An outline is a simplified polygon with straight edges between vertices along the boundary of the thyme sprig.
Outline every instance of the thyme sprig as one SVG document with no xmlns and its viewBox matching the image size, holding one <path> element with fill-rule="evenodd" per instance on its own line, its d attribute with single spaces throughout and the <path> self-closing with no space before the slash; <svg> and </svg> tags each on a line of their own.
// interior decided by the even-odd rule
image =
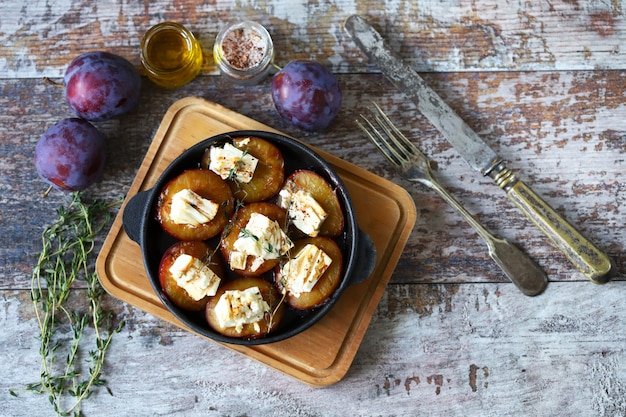
<svg viewBox="0 0 626 417">
<path fill-rule="evenodd" d="M 60 416 L 81 416 L 81 403 L 91 395 L 95 387 L 105 385 L 102 373 L 106 353 L 110 346 L 114 334 L 119 333 L 124 325 L 123 320 L 116 325 L 112 311 L 107 311 L 102 304 L 105 293 L 99 282 L 93 266 L 92 254 L 97 234 L 108 224 L 111 215 L 110 210 L 122 201 L 111 204 L 98 200 L 84 202 L 80 192 L 74 192 L 68 205 L 57 208 L 58 219 L 52 224 L 45 228 L 42 234 L 42 248 L 31 277 L 31 296 L 40 333 L 41 372 L 39 381 L 26 386 L 27 391 L 42 394 L 47 393 L 56 414 Z M 72 287 L 76 280 L 84 280 L 88 305 L 87 312 L 72 308 L 68 301 Z M 84 354 L 83 349 L 88 335 L 85 331 L 89 327 L 93 328 L 94 347 Z M 70 337 L 65 334 L 69 328 Z M 18 395 L 12 390 L 11 395 Z"/>
<path fill-rule="evenodd" d="M 240 158 L 235 161 L 235 163 L 234 167 L 230 169 L 229 173 L 226 179 L 229 180 L 235 181 L 238 183 L 237 179 L 237 175 L 238 171 L 242 169 L 244 165 L 244 158 L 248 155 L 249 151 L 248 147 L 242 151 L 242 154 Z"/>
</svg>

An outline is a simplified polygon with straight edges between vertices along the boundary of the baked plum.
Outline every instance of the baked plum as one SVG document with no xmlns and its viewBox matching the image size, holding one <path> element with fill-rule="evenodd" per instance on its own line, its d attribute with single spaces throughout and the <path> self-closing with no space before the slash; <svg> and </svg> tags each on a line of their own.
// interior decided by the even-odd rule
<svg viewBox="0 0 626 417">
<path fill-rule="evenodd" d="M 256 137 L 239 137 L 232 140 L 232 145 L 239 150 L 256 158 L 258 161 L 251 180 L 247 182 L 238 181 L 232 178 L 226 179 L 236 199 L 244 203 L 258 202 L 269 199 L 278 192 L 284 181 L 284 159 L 280 150 L 273 144 L 263 139 Z M 201 167 L 208 168 L 211 164 L 210 147 L 205 153 L 203 157 Z"/>
<path fill-rule="evenodd" d="M 339 285 L 341 279 L 343 268 L 343 258 L 341 249 L 331 238 L 319 236 L 315 237 L 306 238 L 296 241 L 290 253 L 290 260 L 298 256 L 303 249 L 309 245 L 313 245 L 317 248 L 322 250 L 331 260 L 330 265 L 328 265 L 311 290 L 298 293 L 293 293 L 290 289 L 291 281 L 284 275 L 286 266 L 286 262 L 276 268 L 274 278 L 277 289 L 282 293 L 286 294 L 285 300 L 290 307 L 299 310 L 309 310 L 325 303 Z M 308 269 L 305 265 L 302 270 Z"/>
<path fill-rule="evenodd" d="M 243 206 L 236 211 L 229 224 L 224 230 L 221 237 L 221 246 L 224 259 L 229 265 L 231 270 L 240 275 L 249 276 L 260 275 L 275 268 L 278 264 L 280 259 L 290 247 L 291 241 L 284 233 L 286 222 L 286 211 L 275 204 L 264 202 L 258 202 Z M 258 214 L 272 222 L 276 222 L 273 237 L 268 239 L 265 233 L 259 232 L 251 227 L 251 219 L 259 217 Z M 241 250 L 246 242 L 259 247 L 258 253 L 254 254 L 254 248 Z M 235 258 L 239 256 L 244 258 L 239 262 L 235 262 Z"/>
<path fill-rule="evenodd" d="M 259 277 L 238 277 L 222 284 L 215 296 L 210 297 L 206 306 L 206 318 L 208 323 L 215 331 L 229 337 L 253 339 L 261 337 L 274 330 L 278 327 L 284 315 L 285 307 L 282 301 L 282 297 L 271 283 Z M 259 293 L 262 301 L 259 303 Z"/>
<path fill-rule="evenodd" d="M 218 250 L 200 241 L 179 241 L 168 248 L 162 257 L 159 268 L 159 278 L 162 289 L 168 299 L 180 308 L 191 311 L 201 311 L 205 309 L 209 296 L 205 296 L 197 300 L 192 297 L 185 289 L 179 285 L 172 271 L 172 267 L 181 255 L 188 255 L 199 260 L 223 281 L 225 274 L 225 270 L 223 262 Z"/>
<path fill-rule="evenodd" d="M 159 195 L 157 206 L 157 219 L 165 231 L 179 240 L 207 240 L 221 233 L 234 211 L 234 200 L 230 186 L 216 174 L 206 169 L 188 169 L 167 183 Z M 192 191 L 195 199 L 199 197 L 209 200 L 216 205 L 216 211 L 212 219 L 204 222 L 188 223 L 186 219 L 182 222 L 172 215 L 173 206 L 179 206 L 177 197 L 186 192 Z M 187 206 L 192 210 L 197 208 L 197 202 L 191 201 Z"/>
<path fill-rule="evenodd" d="M 321 175 L 309 170 L 297 170 L 290 175 L 285 182 L 279 195 L 279 204 L 283 207 L 288 209 L 288 205 L 293 204 L 294 198 L 284 200 L 285 192 L 292 196 L 300 192 L 310 195 L 321 207 L 326 215 L 318 231 L 312 234 L 302 231 L 306 234 L 313 236 L 319 235 L 323 236 L 336 237 L 342 232 L 344 225 L 344 217 L 342 209 L 335 191 L 332 187 Z M 294 220 L 291 210 L 289 210 L 290 224 L 295 225 L 301 230 L 299 225 Z"/>
</svg>

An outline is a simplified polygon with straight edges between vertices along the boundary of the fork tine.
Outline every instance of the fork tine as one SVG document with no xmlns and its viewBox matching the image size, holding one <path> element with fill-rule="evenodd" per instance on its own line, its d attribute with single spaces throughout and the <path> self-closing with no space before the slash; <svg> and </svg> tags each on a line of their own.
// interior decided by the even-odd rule
<svg viewBox="0 0 626 417">
<path fill-rule="evenodd" d="M 382 134 L 367 117 L 362 114 L 359 117 L 366 123 L 367 127 L 362 124 L 358 119 L 356 123 L 360 128 L 368 137 L 373 144 L 382 152 L 389 162 L 397 166 L 401 166 L 404 162 L 404 158 L 392 147 Z"/>
<path fill-rule="evenodd" d="M 377 122 L 383 129 L 388 136 L 403 150 L 411 156 L 413 156 L 419 152 L 418 148 L 399 130 L 379 106 L 377 103 L 373 103 L 373 105 L 377 111 L 378 115 L 376 117 Z"/>
</svg>

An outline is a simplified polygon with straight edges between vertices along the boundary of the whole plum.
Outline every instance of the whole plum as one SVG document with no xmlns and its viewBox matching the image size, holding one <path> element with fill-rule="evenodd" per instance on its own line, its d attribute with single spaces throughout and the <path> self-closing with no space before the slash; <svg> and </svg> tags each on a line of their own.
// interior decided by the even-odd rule
<svg viewBox="0 0 626 417">
<path fill-rule="evenodd" d="M 309 131 L 314 131 L 326 128 L 336 116 L 340 108 L 342 97 L 341 90 L 335 77 L 327 68 L 316 62 L 301 60 L 292 60 L 273 77 L 271 91 L 272 98 L 277 111 L 281 117 L 299 128 Z"/>
<path fill-rule="evenodd" d="M 129 112 L 137 105 L 140 97 L 141 79 L 135 67 L 123 57 L 107 52 L 95 51 L 82 54 L 75 58 L 68 67 L 64 76 L 67 103 L 77 116 L 90 121 L 102 121 L 117 117 Z"/>
<path fill-rule="evenodd" d="M 103 171 L 105 163 L 105 138 L 90 122 L 78 118 L 67 118 L 58 122 L 47 130 L 41 137 L 35 149 L 34 162 L 37 172 L 43 180 L 59 190 L 74 191 L 85 189 L 99 179 Z"/>
</svg>

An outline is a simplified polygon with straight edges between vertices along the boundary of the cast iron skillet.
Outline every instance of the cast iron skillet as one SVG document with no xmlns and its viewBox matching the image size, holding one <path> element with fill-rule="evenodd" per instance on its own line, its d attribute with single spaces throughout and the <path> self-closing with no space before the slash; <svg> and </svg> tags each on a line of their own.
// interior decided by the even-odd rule
<svg viewBox="0 0 626 417">
<path fill-rule="evenodd" d="M 153 288 L 165 306 L 182 322 L 197 333 L 217 341 L 240 345 L 256 345 L 280 341 L 300 333 L 318 321 L 330 310 L 346 287 L 360 282 L 369 276 L 375 266 L 376 252 L 372 239 L 358 228 L 354 208 L 343 182 L 330 166 L 319 155 L 303 144 L 285 136 L 269 132 L 248 130 L 221 134 L 207 139 L 186 150 L 167 167 L 152 189 L 139 193 L 130 199 L 123 212 L 123 225 L 127 235 L 141 247 L 144 265 L 149 279 Z M 155 218 L 157 201 L 161 190 L 169 181 L 187 169 L 198 168 L 203 154 L 212 145 L 222 145 L 235 137 L 255 136 L 267 140 L 277 146 L 282 152 L 285 162 L 285 179 L 296 169 L 309 169 L 323 176 L 335 189 L 344 213 L 345 221 L 344 232 L 335 240 L 342 250 L 344 261 L 344 269 L 341 281 L 338 287 L 325 304 L 311 311 L 301 312 L 288 309 L 278 329 L 261 338 L 255 339 L 243 339 L 224 336 L 214 331 L 207 323 L 203 312 L 197 313 L 182 310 L 169 301 L 161 288 L 158 271 L 162 255 L 176 240 L 164 231 Z M 219 243 L 219 236 L 207 242 L 216 248 Z"/>
</svg>

